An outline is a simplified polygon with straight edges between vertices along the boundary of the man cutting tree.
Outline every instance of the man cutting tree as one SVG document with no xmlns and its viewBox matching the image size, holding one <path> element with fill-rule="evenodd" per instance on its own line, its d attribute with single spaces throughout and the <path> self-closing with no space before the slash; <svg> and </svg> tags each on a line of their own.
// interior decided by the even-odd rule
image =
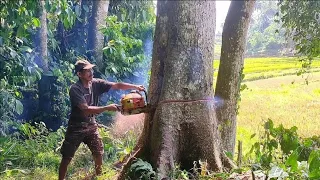
<svg viewBox="0 0 320 180">
<path fill-rule="evenodd" d="M 141 91 L 144 90 L 144 86 L 120 82 L 116 83 L 100 79 L 93 78 L 93 69 L 94 65 L 85 60 L 80 58 L 75 65 L 75 74 L 79 77 L 79 81 L 72 85 L 69 92 L 71 104 L 71 114 L 69 119 L 68 126 L 64 141 L 61 150 L 62 158 L 59 169 L 59 180 L 63 180 L 66 176 L 67 168 L 75 153 L 81 143 L 85 143 L 89 148 L 92 153 L 95 165 L 96 175 L 100 175 L 102 171 L 102 159 L 104 151 L 103 147 L 103 143 L 98 131 L 97 123 L 94 116 L 105 111 L 117 111 L 118 109 L 117 104 L 110 104 L 106 106 L 98 106 L 99 96 L 102 94 L 107 92 L 111 89 L 123 89 L 121 90 L 133 89 Z"/>
</svg>

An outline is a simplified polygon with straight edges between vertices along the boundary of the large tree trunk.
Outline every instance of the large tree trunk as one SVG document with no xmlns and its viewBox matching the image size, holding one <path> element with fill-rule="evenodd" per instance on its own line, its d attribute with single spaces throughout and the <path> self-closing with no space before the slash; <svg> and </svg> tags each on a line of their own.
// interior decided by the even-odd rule
<svg viewBox="0 0 320 180">
<path fill-rule="evenodd" d="M 93 57 L 97 63 L 98 67 L 100 70 L 104 69 L 103 66 L 103 53 L 102 49 L 104 45 L 104 36 L 99 30 L 101 26 L 106 24 L 105 19 L 107 16 L 109 1 L 103 0 L 96 0 L 91 3 L 93 3 L 92 8 L 92 14 L 89 20 L 88 39 L 88 50 L 90 55 L 93 55 Z"/>
<path fill-rule="evenodd" d="M 220 158 L 219 137 L 214 105 L 212 100 L 213 94 L 213 58 L 215 27 L 215 1 L 158 1 L 157 12 L 157 19 L 152 64 L 152 68 L 149 93 L 150 103 L 155 109 L 146 116 L 143 134 L 139 142 L 141 150 L 138 156 L 143 157 L 151 163 L 155 169 L 158 169 L 160 179 L 167 178 L 170 171 L 174 168 L 174 164 L 180 164 L 181 168 L 189 170 L 194 166 L 193 162 L 198 160 L 207 161 L 209 168 L 217 171 L 221 171 L 222 165 Z"/>
<path fill-rule="evenodd" d="M 48 55 L 47 46 L 48 42 L 47 37 L 47 27 L 46 16 L 45 1 L 41 1 L 43 0 L 39 1 L 39 12 L 38 16 L 40 20 L 41 24 L 41 26 L 36 33 L 35 41 L 36 51 L 38 54 L 36 57 L 36 61 L 45 73 L 49 71 L 48 64 Z"/>
<path fill-rule="evenodd" d="M 255 1 L 251 0 L 249 1 L 232 1 L 225 21 L 222 36 L 222 44 L 220 62 L 215 93 L 215 97 L 223 100 L 223 103 L 217 107 L 217 115 L 221 129 L 222 146 L 224 150 L 234 153 L 236 133 L 237 102 L 238 101 L 242 74 L 247 33 L 249 25 L 250 18 L 254 8 Z"/>
</svg>

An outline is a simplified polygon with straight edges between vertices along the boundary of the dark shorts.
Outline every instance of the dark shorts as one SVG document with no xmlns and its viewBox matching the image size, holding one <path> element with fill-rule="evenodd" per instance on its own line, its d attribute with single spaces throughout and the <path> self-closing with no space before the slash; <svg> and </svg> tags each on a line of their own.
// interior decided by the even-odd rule
<svg viewBox="0 0 320 180">
<path fill-rule="evenodd" d="M 102 155 L 104 152 L 103 144 L 101 136 L 99 135 L 98 128 L 96 124 L 88 124 L 90 125 L 73 126 L 69 125 L 66 132 L 65 139 L 61 148 L 61 153 L 64 159 L 65 158 L 72 158 L 81 143 L 82 142 L 83 142 L 88 146 L 91 151 L 93 155 Z"/>
</svg>

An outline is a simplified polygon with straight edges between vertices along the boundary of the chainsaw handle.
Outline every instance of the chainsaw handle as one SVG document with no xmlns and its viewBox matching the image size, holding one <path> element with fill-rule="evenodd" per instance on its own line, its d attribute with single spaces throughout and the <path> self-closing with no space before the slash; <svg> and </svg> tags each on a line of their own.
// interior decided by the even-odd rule
<svg viewBox="0 0 320 180">
<path fill-rule="evenodd" d="M 148 104 L 147 94 L 146 90 L 138 91 L 139 90 L 135 90 L 130 92 L 131 93 L 137 93 L 141 95 L 141 96 L 143 95 L 139 92 L 144 92 L 145 98 L 145 103 Z"/>
<path fill-rule="evenodd" d="M 143 91 L 145 95 L 146 106 L 147 105 L 148 105 L 147 93 L 146 90 L 143 90 Z"/>
<path fill-rule="evenodd" d="M 122 112 L 122 105 L 120 105 L 116 104 L 116 107 L 119 112 Z"/>
</svg>

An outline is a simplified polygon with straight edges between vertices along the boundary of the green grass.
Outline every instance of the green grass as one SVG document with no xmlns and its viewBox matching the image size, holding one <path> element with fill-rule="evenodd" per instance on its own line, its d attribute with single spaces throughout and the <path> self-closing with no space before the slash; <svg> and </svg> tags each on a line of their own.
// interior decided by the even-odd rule
<svg viewBox="0 0 320 180">
<path fill-rule="evenodd" d="M 52 132 L 46 137 L 40 136 L 33 139 L 24 140 L 15 138 L 5 137 L 0 137 L 0 164 L 5 166 L 0 168 L 0 180 L 6 180 L 24 179 L 29 180 L 53 180 L 58 179 L 58 170 L 61 159 L 60 149 L 63 139 L 59 134 L 59 132 Z M 100 129 L 100 135 L 104 143 L 104 148 L 105 152 L 103 160 L 103 171 L 101 176 L 94 178 L 100 180 L 111 179 L 116 176 L 117 171 L 114 168 L 113 164 L 126 155 L 131 151 L 136 141 L 137 136 L 136 132 L 128 131 L 130 132 L 125 133 L 121 139 L 115 137 L 111 134 L 110 130 Z M 68 168 L 67 179 L 75 180 L 88 178 L 94 174 L 94 162 L 89 148 L 85 144 L 81 144 L 70 164 Z M 49 143 L 54 144 L 54 147 L 48 147 L 52 150 L 44 149 Z M 47 139 L 47 143 L 43 141 Z"/>
</svg>

